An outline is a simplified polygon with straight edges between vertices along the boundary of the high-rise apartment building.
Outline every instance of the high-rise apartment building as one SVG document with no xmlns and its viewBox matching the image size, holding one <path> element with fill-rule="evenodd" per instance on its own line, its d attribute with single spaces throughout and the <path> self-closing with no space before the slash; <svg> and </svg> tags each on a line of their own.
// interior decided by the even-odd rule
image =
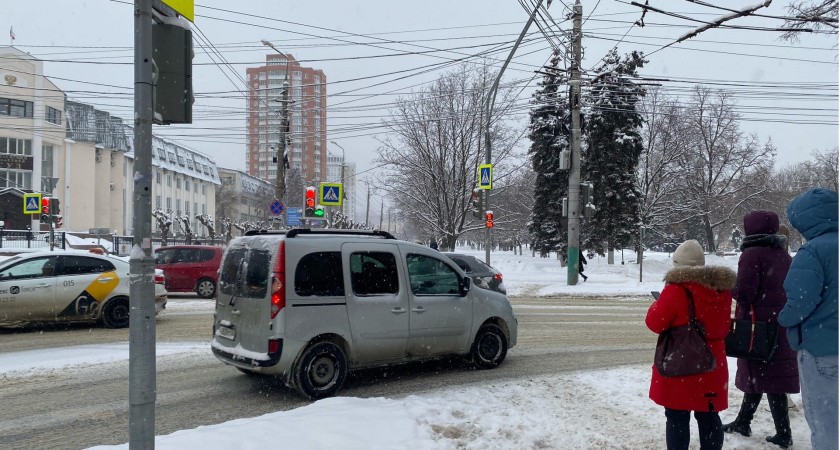
<svg viewBox="0 0 840 450">
<path fill-rule="evenodd" d="M 273 160 L 279 144 L 283 91 L 283 83 L 288 81 L 290 88 L 289 122 L 290 138 L 287 147 L 291 167 L 300 169 L 306 184 L 326 181 L 327 173 L 326 100 L 326 77 L 322 71 L 301 66 L 290 54 L 268 54 L 265 66 L 246 69 L 250 92 L 247 102 L 248 118 L 247 125 L 248 135 L 246 172 L 252 176 L 272 182 L 276 179 L 276 164 Z"/>
</svg>

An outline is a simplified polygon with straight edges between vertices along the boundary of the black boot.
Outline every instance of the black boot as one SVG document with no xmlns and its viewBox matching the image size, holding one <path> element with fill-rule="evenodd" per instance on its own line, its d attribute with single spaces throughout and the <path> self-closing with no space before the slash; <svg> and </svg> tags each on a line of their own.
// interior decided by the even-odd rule
<svg viewBox="0 0 840 450">
<path fill-rule="evenodd" d="M 776 435 L 766 437 L 766 441 L 777 445 L 783 449 L 791 448 L 793 444 L 787 405 L 787 398 L 785 394 L 768 394 L 768 401 L 776 430 Z"/>
<path fill-rule="evenodd" d="M 761 400 L 763 394 L 745 394 L 737 417 L 733 422 L 723 425 L 724 432 L 729 433 L 736 432 L 744 436 L 749 437 L 751 434 L 750 424 Z"/>
</svg>

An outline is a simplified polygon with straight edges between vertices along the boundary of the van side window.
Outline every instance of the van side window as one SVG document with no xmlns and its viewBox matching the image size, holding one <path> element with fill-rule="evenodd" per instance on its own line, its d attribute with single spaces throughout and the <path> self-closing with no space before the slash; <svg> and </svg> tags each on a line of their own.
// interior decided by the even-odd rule
<svg viewBox="0 0 840 450">
<path fill-rule="evenodd" d="M 410 254 L 406 257 L 410 284 L 413 293 L 416 295 L 458 295 L 460 281 L 456 272 L 447 264 L 435 258 L 417 254 Z"/>
<path fill-rule="evenodd" d="M 397 294 L 399 290 L 399 280 L 395 256 L 391 253 L 383 252 L 355 252 L 350 255 L 351 280 L 353 292 L 359 296 L 390 294 Z"/>
<path fill-rule="evenodd" d="M 345 296 L 341 256 L 341 252 L 315 252 L 306 255 L 300 259 L 295 271 L 295 293 L 300 296 Z"/>
<path fill-rule="evenodd" d="M 203 249 L 201 250 L 200 251 L 200 255 L 199 260 L 200 262 L 212 260 L 215 256 L 215 250 L 211 249 Z"/>
</svg>

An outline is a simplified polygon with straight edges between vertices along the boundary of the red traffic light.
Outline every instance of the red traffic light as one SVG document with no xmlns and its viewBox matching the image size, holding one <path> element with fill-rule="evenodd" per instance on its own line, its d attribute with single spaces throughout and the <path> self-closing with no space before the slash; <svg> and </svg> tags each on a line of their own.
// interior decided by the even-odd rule
<svg viewBox="0 0 840 450">
<path fill-rule="evenodd" d="M 50 199 L 46 197 L 43 197 L 41 201 L 42 207 L 49 207 L 50 203 Z"/>
<path fill-rule="evenodd" d="M 493 220 L 493 212 L 491 211 L 487 211 L 486 214 L 486 227 L 489 228 L 493 228 L 494 225 Z"/>
<path fill-rule="evenodd" d="M 315 203 L 314 199 L 310 198 L 307 198 L 306 201 L 306 206 L 309 208 L 314 208 L 315 204 Z"/>
<path fill-rule="evenodd" d="M 305 194 L 307 199 L 312 199 L 314 203 L 314 201 L 316 193 L 314 188 L 311 187 L 306 189 L 306 194 Z"/>
</svg>

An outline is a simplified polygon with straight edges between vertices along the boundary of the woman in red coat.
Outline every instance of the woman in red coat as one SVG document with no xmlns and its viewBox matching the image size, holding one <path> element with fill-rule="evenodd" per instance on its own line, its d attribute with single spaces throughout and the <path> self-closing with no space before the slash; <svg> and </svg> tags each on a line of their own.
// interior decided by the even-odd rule
<svg viewBox="0 0 840 450">
<path fill-rule="evenodd" d="M 663 377 L 653 365 L 649 397 L 656 403 L 665 407 L 666 425 L 666 443 L 669 450 L 688 449 L 690 438 L 689 421 L 692 410 L 699 426 L 701 450 L 716 450 L 722 448 L 724 438 L 721 421 L 718 412 L 728 407 L 728 372 L 724 340 L 729 330 L 732 299 L 730 291 L 736 284 L 736 272 L 724 267 L 705 266 L 704 250 L 696 240 L 689 240 L 680 245 L 673 255 L 674 268 L 665 275 L 666 285 L 659 298 L 650 306 L 645 322 L 650 330 L 658 334 L 670 328 L 687 324 L 689 320 L 688 311 L 688 297 L 683 287 L 690 291 L 694 299 L 697 319 L 705 325 L 707 341 L 715 356 L 717 364 L 713 371 L 699 375 L 680 377 Z"/>
</svg>

